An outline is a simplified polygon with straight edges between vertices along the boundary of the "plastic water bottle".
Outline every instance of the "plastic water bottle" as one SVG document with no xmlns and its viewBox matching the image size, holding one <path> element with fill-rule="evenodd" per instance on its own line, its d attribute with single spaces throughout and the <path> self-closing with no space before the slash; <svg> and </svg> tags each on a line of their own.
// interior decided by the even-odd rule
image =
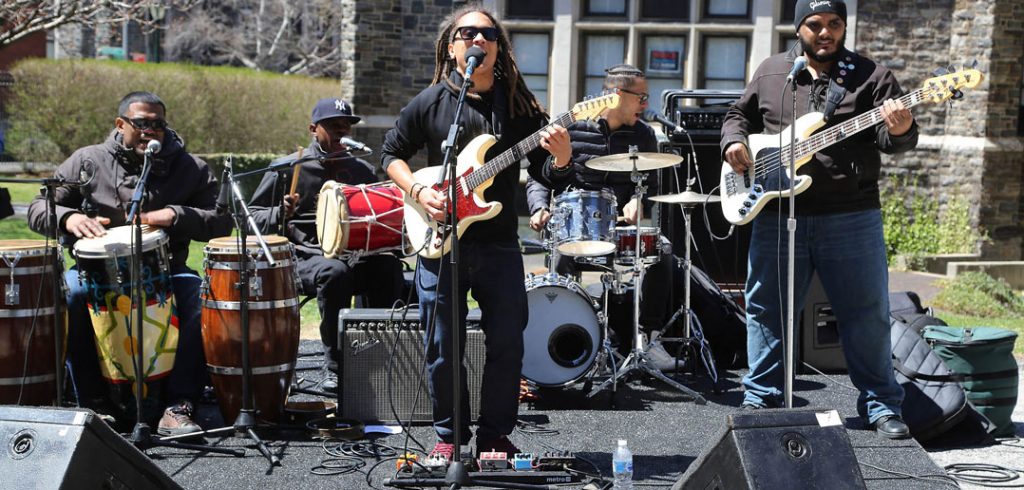
<svg viewBox="0 0 1024 490">
<path fill-rule="evenodd" d="M 633 457 L 631 452 L 627 446 L 627 441 L 619 439 L 615 451 L 614 449 L 612 462 L 613 470 L 613 490 L 633 490 L 634 486 L 632 481 L 633 471 Z"/>
</svg>

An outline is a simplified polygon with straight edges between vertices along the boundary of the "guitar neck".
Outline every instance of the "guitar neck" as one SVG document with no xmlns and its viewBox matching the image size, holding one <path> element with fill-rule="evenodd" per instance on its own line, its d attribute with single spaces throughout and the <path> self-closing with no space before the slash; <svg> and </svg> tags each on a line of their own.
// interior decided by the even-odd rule
<svg viewBox="0 0 1024 490">
<path fill-rule="evenodd" d="M 485 163 L 478 169 L 470 174 L 466 179 L 466 183 L 470 189 L 475 189 L 480 185 L 489 180 L 508 167 L 519 162 L 524 157 L 539 146 L 541 138 L 540 132 L 547 128 L 547 124 L 544 129 L 539 130 Z M 556 124 L 566 127 L 575 121 L 574 113 L 567 112 L 550 121 L 550 124 Z"/>
<path fill-rule="evenodd" d="M 881 108 L 879 107 L 845 122 L 810 136 L 806 139 L 797 143 L 795 147 L 798 160 L 815 153 L 852 136 L 864 130 L 875 127 L 879 123 L 884 122 L 881 113 Z M 909 109 L 925 101 L 930 100 L 923 96 L 923 89 L 918 89 L 898 99 Z M 788 144 L 783 149 L 783 154 L 788 154 Z"/>
</svg>

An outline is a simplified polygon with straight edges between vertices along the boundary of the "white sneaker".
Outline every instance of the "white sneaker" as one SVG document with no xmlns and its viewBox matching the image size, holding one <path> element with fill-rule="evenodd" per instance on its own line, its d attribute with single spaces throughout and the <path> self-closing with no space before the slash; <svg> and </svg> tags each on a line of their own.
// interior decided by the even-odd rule
<svg viewBox="0 0 1024 490">
<path fill-rule="evenodd" d="M 676 358 L 669 354 L 658 340 L 660 333 L 659 331 L 652 331 L 650 337 L 650 342 L 647 346 L 646 356 L 649 362 L 657 369 L 664 372 L 676 370 L 677 366 Z M 679 367 L 682 367 L 682 363 L 679 363 Z"/>
</svg>

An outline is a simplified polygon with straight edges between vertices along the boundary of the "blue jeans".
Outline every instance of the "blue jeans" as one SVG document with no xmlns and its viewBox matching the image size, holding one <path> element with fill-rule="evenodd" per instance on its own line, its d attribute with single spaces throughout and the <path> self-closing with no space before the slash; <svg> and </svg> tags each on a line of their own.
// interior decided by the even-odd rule
<svg viewBox="0 0 1024 490">
<path fill-rule="evenodd" d="M 903 390 L 895 379 L 892 365 L 888 297 L 888 273 L 880 210 L 826 215 L 798 216 L 795 237 L 795 274 L 794 287 L 795 305 L 803 305 L 814 271 L 817 271 L 837 319 L 839 335 L 851 380 L 860 391 L 857 405 L 858 413 L 872 423 L 883 416 L 901 413 Z M 751 370 L 743 379 L 746 403 L 762 406 L 781 406 L 784 380 L 783 335 L 786 313 L 788 234 L 785 228 L 786 215 L 780 222 L 777 213 L 765 213 L 754 220 L 748 259 L 748 276 L 746 286 L 748 362 Z"/>
<path fill-rule="evenodd" d="M 469 423 L 470 414 L 466 367 L 461 360 L 452 357 L 452 335 L 457 331 L 461 338 L 461 353 L 465 351 L 465 322 L 467 311 L 467 292 L 471 290 L 481 309 L 481 327 L 485 335 L 486 359 L 482 379 L 480 415 L 477 434 L 479 440 L 511 434 L 517 420 L 519 384 L 523 354 L 523 333 L 528 323 L 528 313 L 523 262 L 518 243 L 460 243 L 458 266 L 460 292 L 453 298 L 450 285 L 452 267 L 447 256 L 437 260 L 419 258 L 416 285 L 419 296 L 421 321 L 424 326 L 432 316 L 437 315 L 434 336 L 426 339 L 426 360 L 435 430 L 440 440 L 454 444 L 453 367 L 457 364 L 461 369 L 461 409 L 463 444 L 469 443 L 470 434 Z M 453 300 L 459 301 L 461 318 L 456 322 L 452 320 L 451 305 Z"/>
<path fill-rule="evenodd" d="M 184 399 L 195 400 L 200 396 L 208 380 L 201 331 L 201 306 L 199 296 L 201 279 L 193 270 L 183 268 L 172 272 L 172 285 L 179 322 L 179 338 L 173 369 L 162 382 L 161 391 L 164 403 L 169 404 Z M 86 304 L 88 292 L 85 285 L 80 282 L 78 270 L 73 268 L 65 273 L 65 280 L 68 287 L 68 321 L 67 362 L 79 402 L 89 402 L 105 396 L 108 391 L 107 382 L 102 378 L 93 328 Z"/>
</svg>

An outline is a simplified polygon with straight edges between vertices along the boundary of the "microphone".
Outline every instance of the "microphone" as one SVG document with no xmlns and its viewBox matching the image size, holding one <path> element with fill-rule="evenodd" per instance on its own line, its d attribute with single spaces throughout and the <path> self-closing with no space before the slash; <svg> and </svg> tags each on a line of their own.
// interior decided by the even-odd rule
<svg viewBox="0 0 1024 490">
<path fill-rule="evenodd" d="M 471 76 L 474 69 L 482 63 L 486 55 L 480 47 L 476 46 L 472 46 L 467 51 L 465 55 L 465 61 L 467 62 L 466 75 L 468 79 Z"/>
<path fill-rule="evenodd" d="M 371 148 L 361 142 L 355 140 L 348 137 L 343 137 L 340 139 L 340 143 L 354 150 L 363 152 L 372 153 Z"/>
<path fill-rule="evenodd" d="M 225 166 L 222 175 L 220 191 L 216 203 L 216 211 L 218 215 L 223 215 L 228 211 L 230 202 L 231 192 L 231 186 L 230 182 L 231 178 L 231 160 L 229 159 L 225 162 Z"/>
<path fill-rule="evenodd" d="M 685 128 L 674 123 L 665 117 L 652 110 L 648 109 L 642 113 L 642 119 L 647 122 L 657 122 L 663 125 L 663 127 L 668 128 L 672 132 L 685 132 Z"/>
<path fill-rule="evenodd" d="M 159 153 L 162 149 L 162 145 L 159 141 L 155 140 L 150 140 L 147 145 L 145 152 L 146 156 L 151 156 Z"/>
<path fill-rule="evenodd" d="M 807 64 L 807 57 L 801 56 L 795 59 L 792 67 L 786 79 L 787 84 L 788 83 L 792 82 L 797 75 L 806 68 Z"/>
</svg>

